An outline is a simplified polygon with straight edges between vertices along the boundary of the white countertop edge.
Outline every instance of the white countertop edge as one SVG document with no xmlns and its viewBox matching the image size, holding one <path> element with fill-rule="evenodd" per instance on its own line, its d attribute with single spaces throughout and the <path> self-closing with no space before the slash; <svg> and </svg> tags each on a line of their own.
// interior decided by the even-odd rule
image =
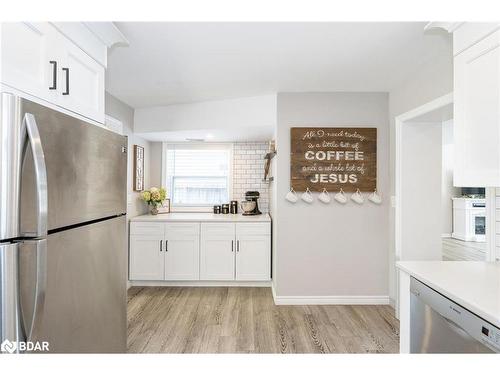
<svg viewBox="0 0 500 375">
<path fill-rule="evenodd" d="M 173 213 L 153 215 L 148 214 L 136 216 L 130 219 L 131 222 L 185 222 L 244 222 L 269 223 L 271 222 L 271 218 L 267 212 L 261 215 L 251 215 L 245 216 L 241 214 L 219 214 L 207 213 L 175 212 Z"/>
<path fill-rule="evenodd" d="M 482 307 L 463 299 L 464 298 L 457 294 L 445 289 L 434 281 L 411 268 L 412 264 L 427 262 L 425 261 L 396 261 L 396 267 L 400 270 L 412 276 L 446 297 L 479 316 L 494 325 L 500 328 L 500 317 L 485 311 Z M 485 262 L 477 262 L 481 264 Z"/>
</svg>

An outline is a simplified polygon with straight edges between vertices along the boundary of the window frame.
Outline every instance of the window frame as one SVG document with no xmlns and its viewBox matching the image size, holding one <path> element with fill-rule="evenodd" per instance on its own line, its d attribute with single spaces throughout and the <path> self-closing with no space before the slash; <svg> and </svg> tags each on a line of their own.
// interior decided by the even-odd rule
<svg viewBox="0 0 500 375">
<path fill-rule="evenodd" d="M 198 150 L 207 149 L 216 149 L 225 148 L 229 150 L 228 176 L 227 175 L 228 183 L 228 196 L 230 201 L 233 196 L 233 170 L 234 148 L 234 144 L 229 142 L 207 143 L 176 142 L 162 142 L 161 178 L 161 184 L 168 189 L 167 178 L 168 174 L 167 167 L 167 161 L 169 146 L 182 146 L 183 149 L 194 149 Z M 171 199 L 170 208 L 170 212 L 213 212 L 213 205 L 204 205 L 200 206 L 192 205 L 174 205 Z M 167 189 L 167 195 L 170 199 L 170 191 Z"/>
</svg>

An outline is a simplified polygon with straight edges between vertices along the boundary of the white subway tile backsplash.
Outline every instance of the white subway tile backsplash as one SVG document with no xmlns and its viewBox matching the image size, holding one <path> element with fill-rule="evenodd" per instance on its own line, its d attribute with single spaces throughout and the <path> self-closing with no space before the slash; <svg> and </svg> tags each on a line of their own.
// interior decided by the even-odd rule
<svg viewBox="0 0 500 375">
<path fill-rule="evenodd" d="M 243 200 L 245 192 L 251 190 L 256 190 L 260 192 L 259 207 L 262 212 L 269 212 L 269 195 L 268 191 L 269 187 L 267 183 L 262 182 L 264 174 L 264 162 L 263 158 L 268 149 L 268 142 L 236 142 L 233 147 L 233 199 L 239 200 Z"/>
</svg>

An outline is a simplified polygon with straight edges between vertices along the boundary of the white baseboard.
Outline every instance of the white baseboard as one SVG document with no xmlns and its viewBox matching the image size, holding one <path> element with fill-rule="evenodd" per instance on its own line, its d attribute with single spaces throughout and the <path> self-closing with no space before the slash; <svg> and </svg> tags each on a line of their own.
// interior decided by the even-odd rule
<svg viewBox="0 0 500 375">
<path fill-rule="evenodd" d="M 276 296 L 273 287 L 273 297 L 276 305 L 389 305 L 390 301 L 389 296 Z"/>
<path fill-rule="evenodd" d="M 148 287 L 146 286 L 159 287 L 163 286 L 166 287 L 271 287 L 271 281 L 130 281 L 130 286 L 137 286 Z"/>
</svg>

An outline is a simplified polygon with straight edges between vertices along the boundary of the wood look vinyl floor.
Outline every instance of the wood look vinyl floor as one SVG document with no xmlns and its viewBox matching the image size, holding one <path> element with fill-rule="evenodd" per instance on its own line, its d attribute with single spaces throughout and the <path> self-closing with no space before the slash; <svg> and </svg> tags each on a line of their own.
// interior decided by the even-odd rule
<svg viewBox="0 0 500 375">
<path fill-rule="evenodd" d="M 399 349 L 399 321 L 395 318 L 393 309 L 388 306 L 328 305 L 308 306 L 275 306 L 270 288 L 231 287 L 132 287 L 128 294 L 128 352 L 133 353 L 397 353 Z"/>
</svg>

